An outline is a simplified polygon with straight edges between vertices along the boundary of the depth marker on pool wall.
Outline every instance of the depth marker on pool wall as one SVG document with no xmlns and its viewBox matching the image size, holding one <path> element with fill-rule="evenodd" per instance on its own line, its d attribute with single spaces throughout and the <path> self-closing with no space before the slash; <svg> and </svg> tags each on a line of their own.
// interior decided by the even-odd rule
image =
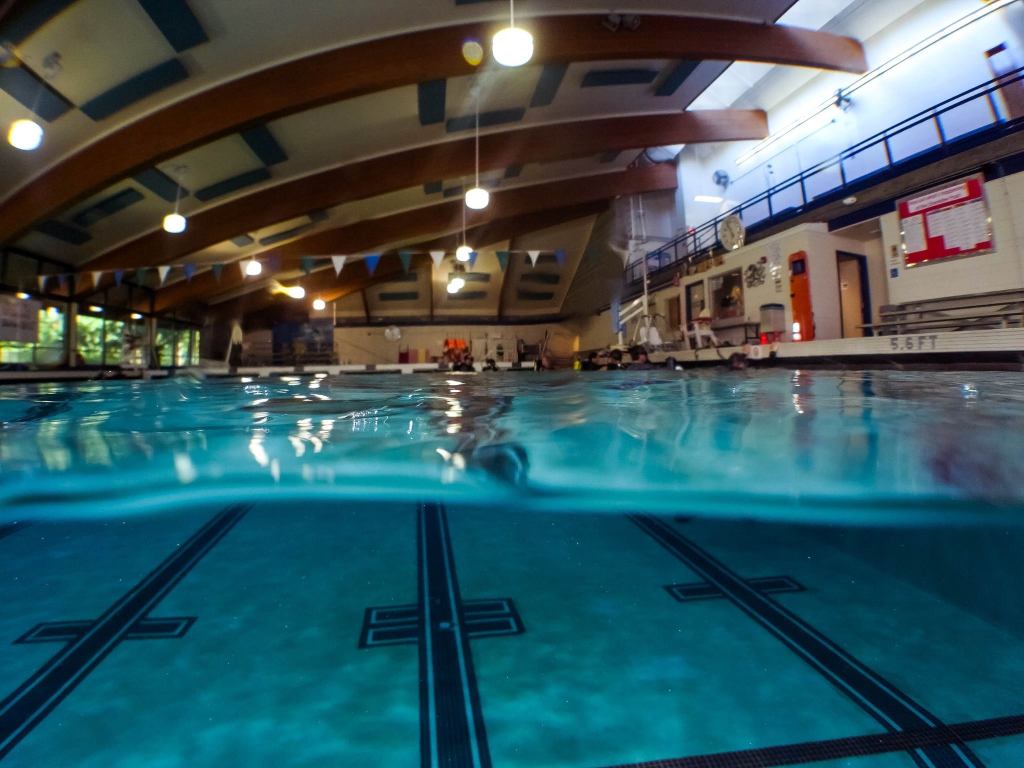
<svg viewBox="0 0 1024 768">
<path fill-rule="evenodd" d="M 4 756 L 57 706 L 125 639 L 181 638 L 194 621 L 195 617 L 152 618 L 148 615 L 224 536 L 235 526 L 248 510 L 247 506 L 235 505 L 225 509 L 210 520 L 149 574 L 122 596 L 96 620 L 52 622 L 37 625 L 15 642 L 20 643 L 65 642 L 66 646 L 48 661 L 0 703 L 0 759 Z"/>
<path fill-rule="evenodd" d="M 362 649 L 384 645 L 417 644 L 419 649 L 421 764 L 426 768 L 441 766 L 466 766 L 470 768 L 490 768 L 491 764 L 469 639 L 520 634 L 524 628 L 513 601 L 509 597 L 463 601 L 460 593 L 444 507 L 438 504 L 421 504 L 418 509 L 417 529 L 418 549 L 418 604 L 367 608 L 359 644 Z"/>
<path fill-rule="evenodd" d="M 914 700 L 801 619 L 768 596 L 770 591 L 795 591 L 792 585 L 781 584 L 779 576 L 767 580 L 781 589 L 771 590 L 753 580 L 745 580 L 692 541 L 655 516 L 635 514 L 628 517 L 642 530 L 704 580 L 700 587 L 712 586 L 716 592 L 711 597 L 723 596 L 783 643 L 891 733 L 915 732 L 931 729 L 947 730 L 946 725 Z M 985 765 L 964 742 L 952 737 L 948 743 L 915 748 L 907 753 L 916 764 L 922 768 L 980 768 Z M 693 588 L 699 585 L 674 585 L 667 588 L 678 600 L 680 595 L 672 591 L 682 586 Z"/>
</svg>

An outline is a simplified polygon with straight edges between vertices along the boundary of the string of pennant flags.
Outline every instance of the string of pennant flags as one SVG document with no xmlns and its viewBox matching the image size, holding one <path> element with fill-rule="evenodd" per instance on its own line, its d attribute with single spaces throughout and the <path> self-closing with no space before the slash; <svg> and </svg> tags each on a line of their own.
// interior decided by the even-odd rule
<svg viewBox="0 0 1024 768">
<path fill-rule="evenodd" d="M 104 276 L 110 273 L 116 286 L 120 287 L 128 274 L 133 272 L 136 283 L 140 283 L 155 270 L 160 288 L 164 285 L 172 271 L 179 270 L 187 281 L 191 281 L 200 266 L 194 263 L 179 264 L 136 268 L 131 270 L 122 269 L 40 274 L 37 278 L 39 291 L 44 293 L 51 280 L 56 281 L 62 290 L 66 290 L 70 285 L 73 290 L 81 291 L 88 287 L 98 288 Z M 354 255 L 306 256 L 300 257 L 300 266 L 304 274 L 308 274 L 318 267 L 330 262 L 338 277 L 347 263 L 354 263 L 361 255 L 369 274 L 373 276 L 383 253 L 367 253 Z M 528 250 L 494 250 L 501 272 L 506 270 L 510 257 L 514 254 L 526 254 L 534 268 L 543 253 L 552 253 L 559 266 L 564 266 L 566 254 L 563 249 L 547 250 L 532 249 Z M 429 255 L 435 267 L 439 268 L 448 252 L 443 250 L 418 251 L 414 250 L 399 250 L 398 256 L 404 272 L 409 273 L 414 255 Z M 245 277 L 248 263 L 259 259 L 244 259 L 234 262 L 209 264 L 213 277 L 219 282 L 225 267 L 229 263 L 236 263 Z M 474 250 L 470 252 L 468 263 L 470 268 L 474 268 L 480 253 Z M 276 257 L 271 257 L 268 262 L 275 272 L 281 268 Z"/>
</svg>

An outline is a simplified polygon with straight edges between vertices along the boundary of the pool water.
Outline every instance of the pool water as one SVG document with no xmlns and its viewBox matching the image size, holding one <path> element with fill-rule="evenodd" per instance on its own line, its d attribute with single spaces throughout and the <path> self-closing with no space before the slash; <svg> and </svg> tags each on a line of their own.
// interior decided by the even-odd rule
<svg viewBox="0 0 1024 768">
<path fill-rule="evenodd" d="M 4 766 L 620 766 L 745 768 L 757 766 L 1024 766 L 1024 580 L 1021 482 L 1024 393 L 1013 373 L 771 371 L 725 373 L 459 374 L 12 386 L 0 388 L 0 700 L 0 763 Z"/>
</svg>

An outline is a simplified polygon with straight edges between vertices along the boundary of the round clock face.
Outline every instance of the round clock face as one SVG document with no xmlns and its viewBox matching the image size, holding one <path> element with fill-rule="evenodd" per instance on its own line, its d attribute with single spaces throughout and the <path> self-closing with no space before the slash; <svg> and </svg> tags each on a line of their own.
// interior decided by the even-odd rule
<svg viewBox="0 0 1024 768">
<path fill-rule="evenodd" d="M 745 232 L 745 228 L 739 216 L 734 213 L 724 219 L 719 225 L 719 239 L 723 245 L 728 250 L 736 250 L 744 244 Z"/>
</svg>

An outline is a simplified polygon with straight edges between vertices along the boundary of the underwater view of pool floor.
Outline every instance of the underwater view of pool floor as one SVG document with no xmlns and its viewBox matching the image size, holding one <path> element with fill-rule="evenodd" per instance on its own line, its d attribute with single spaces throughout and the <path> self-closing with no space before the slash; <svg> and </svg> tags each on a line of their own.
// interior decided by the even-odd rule
<svg viewBox="0 0 1024 768">
<path fill-rule="evenodd" d="M 1017 632 L 970 605 L 971 595 L 952 570 L 930 588 L 943 548 L 971 546 L 970 531 L 831 528 L 637 514 L 550 514 L 432 504 L 224 505 L 142 517 L 15 523 L 0 527 L 0 606 L 0 761 L 5 766 L 676 766 L 680 768 L 770 766 L 1018 766 L 1024 763 L 1024 646 Z"/>
</svg>

